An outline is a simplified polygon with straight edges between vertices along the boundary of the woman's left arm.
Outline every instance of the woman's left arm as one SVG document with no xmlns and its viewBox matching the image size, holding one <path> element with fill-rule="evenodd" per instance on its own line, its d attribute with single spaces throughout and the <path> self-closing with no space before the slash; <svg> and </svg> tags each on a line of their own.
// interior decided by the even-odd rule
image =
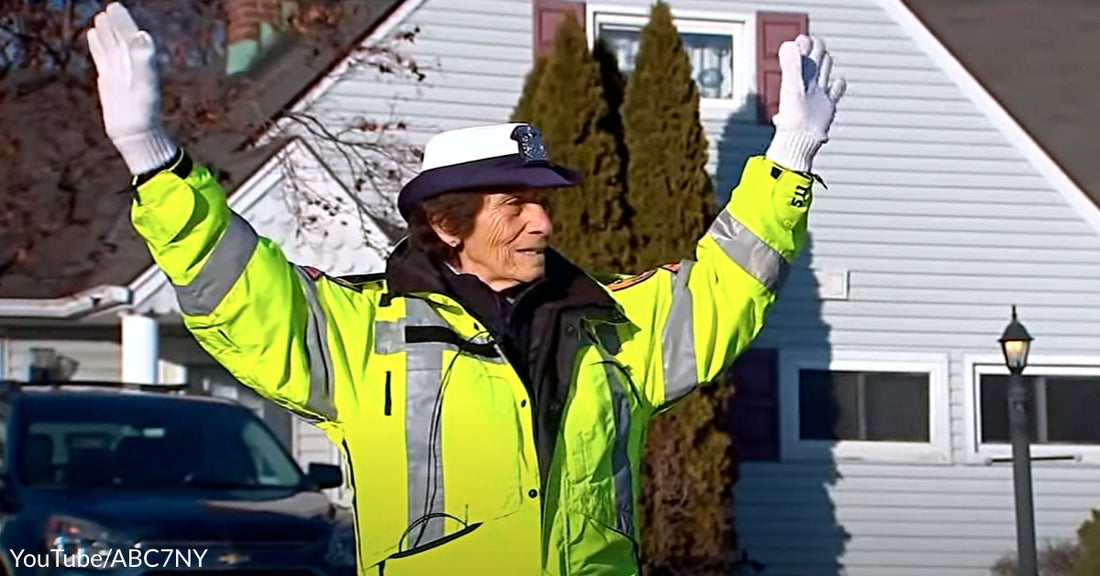
<svg viewBox="0 0 1100 576">
<path fill-rule="evenodd" d="M 647 308 L 650 333 L 645 391 L 656 410 L 664 409 L 702 384 L 715 380 L 742 354 L 759 334 L 793 263 L 804 245 L 809 210 L 813 200 L 812 159 L 827 137 L 837 105 L 846 88 L 843 78 L 830 83 L 831 58 L 819 40 L 802 36 L 782 46 L 779 54 L 782 73 L 779 113 L 774 118 L 776 133 L 766 154 L 749 160 L 730 200 L 697 245 L 694 257 L 657 270 L 653 278 L 615 294 L 627 310 Z"/>
</svg>

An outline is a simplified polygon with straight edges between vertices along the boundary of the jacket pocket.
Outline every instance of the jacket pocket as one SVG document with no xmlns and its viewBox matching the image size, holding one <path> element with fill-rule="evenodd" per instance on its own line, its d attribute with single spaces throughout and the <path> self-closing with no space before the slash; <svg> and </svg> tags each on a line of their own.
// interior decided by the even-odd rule
<svg viewBox="0 0 1100 576">
<path fill-rule="evenodd" d="M 567 514 L 571 545 L 568 553 L 569 575 L 574 576 L 603 576 L 608 565 L 616 567 L 615 576 L 638 576 L 640 572 L 640 547 L 633 535 L 625 533 L 610 523 L 592 514 L 574 511 Z"/>
<path fill-rule="evenodd" d="M 453 533 L 428 543 L 393 554 L 379 564 L 379 576 L 429 576 L 434 575 L 476 573 L 487 557 L 491 557 L 491 551 L 482 543 L 477 542 L 473 535 L 483 524 L 475 523 Z"/>
</svg>

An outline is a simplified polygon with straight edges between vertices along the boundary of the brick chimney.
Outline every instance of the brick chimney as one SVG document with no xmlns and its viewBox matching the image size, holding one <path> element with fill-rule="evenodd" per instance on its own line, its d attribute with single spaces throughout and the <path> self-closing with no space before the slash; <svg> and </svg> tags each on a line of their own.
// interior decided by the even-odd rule
<svg viewBox="0 0 1100 576">
<path fill-rule="evenodd" d="M 256 59 L 274 42 L 286 19 L 286 15 L 294 6 L 294 1 L 274 0 L 226 0 L 225 9 L 227 52 L 226 73 L 230 75 L 247 71 Z"/>
</svg>

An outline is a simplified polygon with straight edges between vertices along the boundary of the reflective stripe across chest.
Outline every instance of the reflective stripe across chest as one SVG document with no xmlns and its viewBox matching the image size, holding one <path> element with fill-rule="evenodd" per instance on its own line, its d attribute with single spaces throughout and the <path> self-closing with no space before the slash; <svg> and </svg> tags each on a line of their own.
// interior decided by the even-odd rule
<svg viewBox="0 0 1100 576">
<path fill-rule="evenodd" d="M 444 537 L 445 494 L 443 474 L 442 435 L 443 400 L 448 386 L 452 385 L 453 363 L 463 354 L 476 354 L 479 360 L 501 364 L 505 362 L 486 335 L 463 341 L 459 340 L 445 320 L 434 311 L 429 304 L 419 299 L 405 299 L 406 316 L 398 321 L 376 323 L 376 354 L 389 354 L 401 352 L 406 353 L 405 435 L 408 470 L 408 531 L 400 548 L 409 549 Z M 444 366 L 445 351 L 454 352 L 450 366 Z M 456 341 L 445 342 L 441 334 L 450 334 Z"/>
</svg>

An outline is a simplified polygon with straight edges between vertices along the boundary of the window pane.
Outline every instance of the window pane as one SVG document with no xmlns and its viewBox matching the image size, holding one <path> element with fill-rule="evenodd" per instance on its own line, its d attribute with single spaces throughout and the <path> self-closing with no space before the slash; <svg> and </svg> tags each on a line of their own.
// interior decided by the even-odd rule
<svg viewBox="0 0 1100 576">
<path fill-rule="evenodd" d="M 599 37 L 605 44 L 612 54 L 615 54 L 620 70 L 624 75 L 628 75 L 633 70 L 640 36 L 640 29 L 632 27 L 603 24 L 599 29 Z"/>
<path fill-rule="evenodd" d="M 906 441 L 927 442 L 930 438 L 929 413 L 929 376 L 925 373 L 865 373 L 845 371 L 802 370 L 800 374 L 800 435 L 802 439 L 822 440 Z"/>
<path fill-rule="evenodd" d="M 719 34 L 685 33 L 681 32 L 680 36 L 692 66 L 693 76 L 703 98 L 732 98 L 733 94 L 733 51 L 733 37 L 728 34 Z M 633 26 L 614 24 L 599 24 L 599 38 L 604 42 L 611 53 L 615 55 L 622 73 L 627 76 L 634 69 L 641 29 Z"/>
<path fill-rule="evenodd" d="M 829 372 L 817 370 L 801 370 L 800 375 L 800 394 L 799 398 L 800 414 L 800 438 L 810 440 L 836 440 L 835 430 L 836 424 L 836 407 Z"/>
<path fill-rule="evenodd" d="M 728 35 L 716 34 L 680 33 L 680 35 L 693 69 L 693 76 L 699 88 L 701 98 L 732 98 L 732 37 Z"/>
<path fill-rule="evenodd" d="M 865 378 L 865 387 L 864 396 L 866 420 L 866 430 L 865 439 L 881 441 L 903 441 L 926 442 L 930 441 L 929 408 L 929 376 L 925 373 L 868 373 Z"/>
<path fill-rule="evenodd" d="M 1100 377 L 1047 377 L 1046 382 L 1046 440 L 1050 443 L 1073 443 L 1100 444 Z"/>
<path fill-rule="evenodd" d="M 1009 379 L 1008 375 L 982 374 L 980 378 L 981 416 L 981 442 L 988 443 L 1010 443 L 1010 434 L 1008 417 L 1007 396 Z M 1029 410 L 1033 412 L 1037 404 L 1036 399 L 1037 377 L 1024 375 L 1023 380 L 1028 393 Z M 1029 433 L 1032 443 L 1040 443 L 1037 425 L 1038 420 L 1033 415 L 1029 420 Z"/>
</svg>

